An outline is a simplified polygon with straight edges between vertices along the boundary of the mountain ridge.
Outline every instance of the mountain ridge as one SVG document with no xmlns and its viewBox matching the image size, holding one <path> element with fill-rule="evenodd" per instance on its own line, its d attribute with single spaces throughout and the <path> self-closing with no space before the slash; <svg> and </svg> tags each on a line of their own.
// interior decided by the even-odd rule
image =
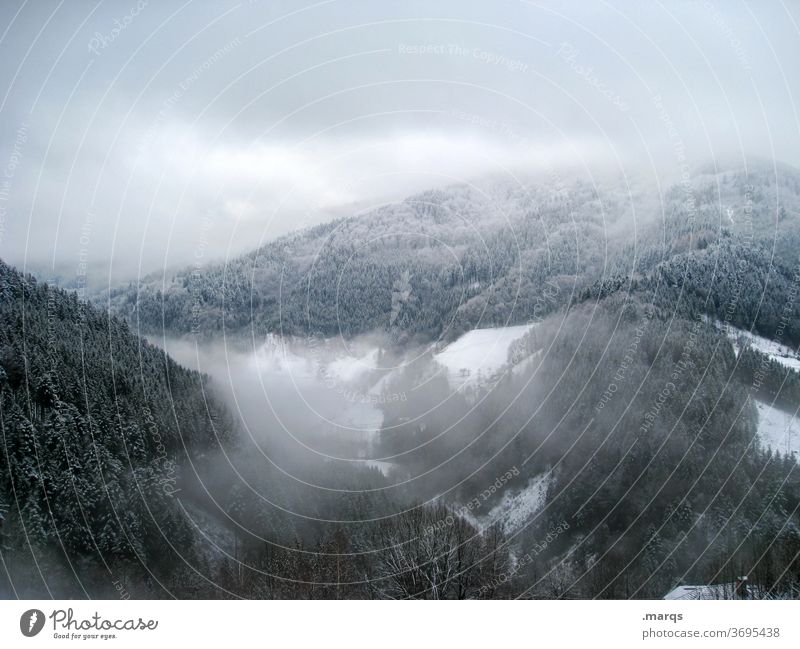
<svg viewBox="0 0 800 649">
<path fill-rule="evenodd" d="M 669 186 L 660 199 L 653 186 L 591 185 L 577 178 L 570 186 L 490 184 L 488 192 L 466 184 L 422 192 L 396 203 L 292 233 L 224 263 L 185 269 L 169 277 L 152 274 L 138 283 L 114 289 L 99 301 L 146 333 L 211 337 L 221 333 L 262 337 L 268 333 L 348 337 L 373 330 L 387 331 L 402 342 L 416 337 L 452 339 L 470 328 L 522 323 L 573 303 L 601 278 L 643 277 L 680 254 L 700 251 L 726 240 L 740 240 L 751 246 L 773 250 L 772 265 L 791 268 L 795 247 L 800 241 L 796 215 L 800 204 L 800 171 L 784 165 L 777 181 L 766 163 L 701 176 L 691 184 Z M 397 281 L 408 276 L 408 295 L 398 302 Z"/>
</svg>

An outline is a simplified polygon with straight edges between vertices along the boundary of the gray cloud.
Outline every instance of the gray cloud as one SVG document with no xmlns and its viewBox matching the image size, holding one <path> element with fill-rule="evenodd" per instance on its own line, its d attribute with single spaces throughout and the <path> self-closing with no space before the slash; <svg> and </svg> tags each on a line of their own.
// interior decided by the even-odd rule
<svg viewBox="0 0 800 649">
<path fill-rule="evenodd" d="M 97 6 L 49 3 L 2 4 L 0 23 L 8 27 L 2 38 L 0 161 L 4 183 L 0 190 L 0 256 L 16 264 L 72 269 L 86 262 L 107 278 L 112 262 L 114 278 L 235 254 L 288 231 L 415 191 L 489 173 L 524 172 L 552 165 L 670 177 L 679 174 L 683 155 L 690 163 L 753 154 L 800 164 L 796 95 L 800 81 L 792 70 L 800 54 L 796 11 L 778 3 L 671 2 L 667 3 L 443 2 L 322 2 L 162 3 L 122 0 Z"/>
</svg>

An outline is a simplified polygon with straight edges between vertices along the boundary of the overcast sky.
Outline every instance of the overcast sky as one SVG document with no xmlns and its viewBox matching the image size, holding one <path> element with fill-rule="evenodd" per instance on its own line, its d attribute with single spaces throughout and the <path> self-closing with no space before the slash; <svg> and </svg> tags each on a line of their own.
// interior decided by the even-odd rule
<svg viewBox="0 0 800 649">
<path fill-rule="evenodd" d="M 797 2 L 768 1 L 576 2 L 373 0 L 190 2 L 128 0 L 99 2 L 6 2 L 0 3 L 0 219 L 0 257 L 20 267 L 54 266 L 67 274 L 84 262 L 117 278 L 238 254 L 282 233 L 417 191 L 493 173 L 522 173 L 552 166 L 650 175 L 679 173 L 681 146 L 691 162 L 738 159 L 747 153 L 800 166 L 800 125 L 796 100 L 800 86 L 800 8 Z"/>
</svg>

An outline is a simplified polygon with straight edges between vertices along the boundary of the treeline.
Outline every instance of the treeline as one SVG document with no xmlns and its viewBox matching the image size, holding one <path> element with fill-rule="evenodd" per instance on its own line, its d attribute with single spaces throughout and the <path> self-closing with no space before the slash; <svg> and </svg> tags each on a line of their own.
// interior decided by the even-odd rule
<svg viewBox="0 0 800 649">
<path fill-rule="evenodd" d="M 570 574 L 574 582 L 566 596 L 616 597 L 659 597 L 679 583 L 727 583 L 744 574 L 778 597 L 792 592 L 800 582 L 800 519 L 797 512 L 800 501 L 800 473 L 795 458 L 769 454 L 758 442 L 756 413 L 745 386 L 735 379 L 735 360 L 730 343 L 701 320 L 669 319 L 658 313 L 648 316 L 646 303 L 610 299 L 597 315 L 584 310 L 573 314 L 569 327 L 539 370 L 544 376 L 566 367 L 565 374 L 547 401 L 546 417 L 534 435 L 534 466 L 555 468 L 547 519 L 553 524 L 565 517 L 575 524 L 555 543 L 556 565 Z M 580 348 L 582 362 L 570 366 L 563 355 Z M 637 339 L 638 327 L 647 331 Z"/>
<path fill-rule="evenodd" d="M 510 595 L 507 579 L 511 564 L 506 540 L 499 527 L 480 530 L 442 505 L 417 505 L 404 512 L 388 516 L 375 524 L 344 527 L 311 545 L 298 541 L 287 547 L 269 543 L 252 546 L 243 554 L 243 564 L 230 560 L 222 562 L 217 571 L 217 583 L 222 588 L 248 598 L 293 599 L 491 599 Z"/>
<path fill-rule="evenodd" d="M 480 531 L 441 505 L 415 504 L 413 494 L 379 495 L 388 482 L 376 468 L 342 470 L 323 461 L 315 477 L 338 488 L 322 491 L 269 468 L 264 452 L 278 458 L 278 450 L 252 447 L 238 436 L 237 429 L 206 377 L 179 366 L 160 350 L 132 334 L 127 324 L 77 300 L 76 296 L 26 277 L 0 262 L 0 501 L 0 547 L 4 568 L 0 586 L 2 597 L 309 597 L 464 598 L 497 596 L 501 571 L 510 559 L 499 530 Z M 283 471 L 299 472 L 306 459 L 282 457 Z"/>
<path fill-rule="evenodd" d="M 693 264 L 688 276 L 723 283 L 748 275 L 728 266 L 714 270 L 714 251 L 726 246 L 739 246 L 751 256 L 763 255 L 757 267 L 769 275 L 769 264 L 792 276 L 797 265 L 798 222 L 789 216 L 800 208 L 800 174 L 792 168 L 758 165 L 697 175 L 689 186 L 675 186 L 658 195 L 653 187 L 619 182 L 594 186 L 578 180 L 567 187 L 533 183 L 524 187 L 498 184 L 482 191 L 460 186 L 422 193 L 403 202 L 280 238 L 247 255 L 199 269 L 187 269 L 172 276 L 155 275 L 137 284 L 111 291 L 111 307 L 144 331 L 210 337 L 225 329 L 230 333 L 348 336 L 378 330 L 390 331 L 401 344 L 416 337 L 429 338 L 444 334 L 450 339 L 471 328 L 525 322 L 566 307 L 596 289 L 596 282 L 634 281 L 657 272 L 684 276 L 682 265 Z M 402 277 L 408 278 L 409 295 L 399 303 L 392 298 Z M 780 285 L 771 299 L 781 300 Z M 756 295 L 749 284 L 742 294 Z M 762 326 L 772 326 L 767 315 Z"/>
<path fill-rule="evenodd" d="M 0 540 L 5 567 L 0 582 L 2 596 L 45 596 L 72 597 L 82 592 L 83 583 L 109 585 L 124 572 L 155 580 L 193 552 L 195 534 L 174 495 L 181 490 L 186 459 L 233 440 L 233 425 L 225 410 L 210 393 L 207 378 L 179 366 L 164 353 L 131 333 L 128 324 L 78 301 L 75 295 L 36 282 L 0 262 L 0 495 L 3 516 Z"/>
<path fill-rule="evenodd" d="M 459 456 L 459 465 L 469 468 L 489 458 L 493 460 L 467 482 L 466 493 L 475 493 L 488 478 L 509 465 L 521 467 L 521 484 L 531 477 L 549 476 L 546 506 L 512 540 L 518 555 L 534 554 L 535 558 L 516 574 L 510 585 L 519 596 L 601 598 L 660 597 L 678 583 L 729 583 L 741 574 L 749 575 L 766 596 L 784 597 L 800 591 L 800 468 L 795 457 L 768 452 L 758 441 L 756 410 L 729 341 L 701 317 L 689 320 L 653 306 L 654 297 L 643 292 L 632 295 L 617 294 L 545 321 L 526 338 L 527 350 L 517 350 L 518 359 L 535 352 L 534 361 L 480 395 L 483 424 L 465 419 L 458 431 L 463 443 L 486 436 Z M 435 447 L 440 435 L 453 435 L 428 416 L 419 426 Z M 568 530 L 544 544 L 549 531 L 567 522 Z"/>
<path fill-rule="evenodd" d="M 643 189 L 630 196 L 618 187 L 495 187 L 488 194 L 462 187 L 424 193 L 400 204 L 282 238 L 228 264 L 177 273 L 160 288 L 162 277 L 111 292 L 115 318 L 0 264 L 0 545 L 9 580 L 0 584 L 4 596 L 114 596 L 119 585 L 136 597 L 286 597 L 467 598 L 500 597 L 659 597 L 679 582 L 713 583 L 749 574 L 765 594 L 780 597 L 800 591 L 800 482 L 796 458 L 766 452 L 758 442 L 754 395 L 793 411 L 800 395 L 800 376 L 747 346 L 737 358 L 730 343 L 708 320 L 718 320 L 794 346 L 800 343 L 796 247 L 800 242 L 796 220 L 800 182 L 795 170 L 719 171 L 656 198 Z M 375 455 L 394 458 L 394 473 L 415 479 L 401 489 L 375 468 L 343 468 L 330 460 L 315 464 L 241 437 L 206 377 L 182 368 L 130 329 L 214 337 L 222 331 L 349 336 L 382 328 L 401 346 L 456 336 L 472 327 L 539 322 L 511 351 L 515 371 L 455 395 L 444 376 L 431 376 L 431 354 L 411 363 L 386 389 L 414 397 L 383 404 L 384 422 Z M 483 528 L 487 511 L 534 479 L 547 480 L 545 507 L 509 533 L 504 520 Z M 511 468 L 520 474 L 468 517 L 454 512 Z M 635 232 L 629 226 L 632 206 L 647 216 Z M 312 470 L 319 489 L 294 476 Z"/>
<path fill-rule="evenodd" d="M 567 193 L 543 186 L 499 188 L 490 196 L 466 187 L 427 192 L 362 216 L 344 219 L 285 237 L 225 264 L 185 270 L 169 278 L 154 276 L 138 284 L 113 290 L 109 298 L 113 308 L 143 330 L 211 336 L 223 330 L 243 332 L 350 336 L 378 329 L 394 333 L 400 343 L 419 335 L 428 339 L 446 329 L 449 337 L 477 326 L 499 325 L 554 309 L 568 294 L 574 277 L 601 271 L 609 240 L 602 228 L 626 215 L 621 198 L 610 190 L 604 201 L 613 208 L 605 215 L 597 209 L 604 202 L 594 187 L 578 182 Z M 410 296 L 393 310 L 392 296 L 402 277 L 408 277 Z M 565 288 L 563 294 L 544 302 L 541 295 L 548 283 Z"/>
</svg>

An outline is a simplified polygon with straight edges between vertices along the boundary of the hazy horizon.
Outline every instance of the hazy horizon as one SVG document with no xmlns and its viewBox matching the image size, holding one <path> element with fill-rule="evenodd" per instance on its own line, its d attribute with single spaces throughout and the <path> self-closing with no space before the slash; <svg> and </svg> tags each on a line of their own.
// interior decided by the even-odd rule
<svg viewBox="0 0 800 649">
<path fill-rule="evenodd" d="M 673 613 L 604 618 L 589 641 L 625 645 L 655 637 L 791 638 L 783 608 L 730 609 L 729 619 L 681 617 L 687 599 L 800 600 L 800 119 L 794 98 L 800 90 L 800 3 L 707 0 L 500 0 L 222 0 L 215 2 L 135 0 L 11 0 L 0 5 L 0 317 L 0 599 L 515 600 L 668 600 Z M 129 624 L 80 621 L 80 601 L 59 633 L 59 613 L 50 614 L 55 639 L 123 639 Z M 531 630 L 500 612 L 460 625 L 494 643 L 530 641 Z M 28 638 L 44 629 L 44 610 L 15 608 L 7 618 Z M 238 610 L 197 627 L 202 635 L 252 628 Z M 558 642 L 577 638 L 564 615 L 546 617 Z M 150 606 L 185 643 L 191 630 L 160 607 Z M 376 642 L 357 622 L 340 632 Z M 392 632 L 391 646 L 419 642 Z M 272 638 L 268 614 L 257 637 Z"/>
<path fill-rule="evenodd" d="M 0 257 L 24 269 L 64 271 L 86 263 L 96 278 L 118 280 L 241 254 L 283 234 L 429 189 L 492 175 L 503 177 L 560 169 L 593 177 L 631 175 L 659 181 L 680 178 L 684 166 L 756 156 L 800 166 L 800 125 L 793 99 L 800 82 L 788 70 L 800 54 L 796 11 L 782 4 L 759 6 L 682 2 L 645 8 L 633 3 L 597 4 L 414 2 L 397 6 L 358 2 L 216 4 L 203 7 L 141 1 L 105 3 L 79 11 L 54 3 L 6 3 L 0 10 L 8 27 L 0 37 L 4 61 L 0 159 L 4 166 Z"/>
</svg>

